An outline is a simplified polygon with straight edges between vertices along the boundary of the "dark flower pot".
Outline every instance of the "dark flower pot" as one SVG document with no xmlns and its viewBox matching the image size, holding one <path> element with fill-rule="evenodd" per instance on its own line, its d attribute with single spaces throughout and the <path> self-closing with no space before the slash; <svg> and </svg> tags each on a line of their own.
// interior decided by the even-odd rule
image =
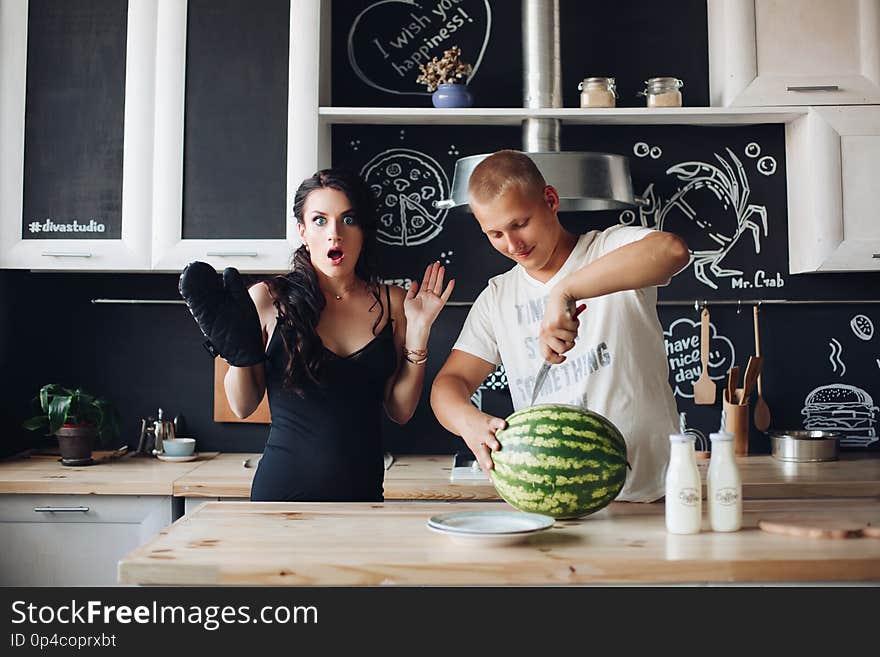
<svg viewBox="0 0 880 657">
<path fill-rule="evenodd" d="M 473 100 L 471 93 L 468 90 L 466 84 L 441 84 L 432 95 L 432 102 L 435 108 L 464 108 L 471 107 Z"/>
<path fill-rule="evenodd" d="M 92 454 L 93 444 L 96 433 L 95 427 L 89 426 L 71 426 L 65 425 L 56 432 L 61 456 L 62 465 L 71 466 L 88 465 L 92 463 Z"/>
</svg>

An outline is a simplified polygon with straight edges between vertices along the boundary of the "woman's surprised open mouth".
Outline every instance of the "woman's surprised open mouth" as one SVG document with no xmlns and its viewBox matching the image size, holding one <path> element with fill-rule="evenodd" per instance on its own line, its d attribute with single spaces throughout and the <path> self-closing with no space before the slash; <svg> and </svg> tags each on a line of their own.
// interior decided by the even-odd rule
<svg viewBox="0 0 880 657">
<path fill-rule="evenodd" d="M 343 262 L 345 255 L 343 250 L 339 247 L 333 247 L 327 252 L 327 256 L 333 266 L 339 266 Z"/>
</svg>

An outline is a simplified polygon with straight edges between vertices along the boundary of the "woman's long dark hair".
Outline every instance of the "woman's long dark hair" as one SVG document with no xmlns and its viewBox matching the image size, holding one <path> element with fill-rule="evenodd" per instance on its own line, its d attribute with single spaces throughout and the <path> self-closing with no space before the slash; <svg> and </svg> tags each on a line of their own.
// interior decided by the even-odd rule
<svg viewBox="0 0 880 657">
<path fill-rule="evenodd" d="M 267 280 L 278 314 L 277 328 L 283 341 L 287 358 L 282 385 L 302 395 L 304 384 L 309 381 L 320 386 L 322 367 L 327 355 L 316 329 L 326 302 L 318 283 L 318 279 L 305 243 L 294 252 L 290 273 Z M 355 220 L 363 234 L 362 248 L 355 266 L 355 275 L 368 285 L 380 307 L 379 315 L 373 327 L 373 335 L 385 311 L 378 290 L 378 277 L 376 271 L 376 200 L 370 188 L 360 176 L 346 169 L 333 168 L 319 171 L 302 182 L 296 193 L 294 201 L 294 215 L 298 223 L 304 223 L 303 210 L 309 194 L 315 190 L 330 188 L 344 193 L 351 204 Z"/>
</svg>

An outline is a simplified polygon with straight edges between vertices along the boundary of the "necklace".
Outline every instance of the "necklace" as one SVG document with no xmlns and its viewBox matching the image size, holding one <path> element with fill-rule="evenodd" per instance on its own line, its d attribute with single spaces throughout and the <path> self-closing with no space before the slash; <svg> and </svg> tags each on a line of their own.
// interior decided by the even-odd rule
<svg viewBox="0 0 880 657">
<path fill-rule="evenodd" d="M 344 295 L 354 291 L 357 285 L 355 284 L 350 288 L 346 290 L 344 290 L 340 293 L 336 293 L 334 292 L 332 293 L 336 300 L 342 300 Z"/>
</svg>

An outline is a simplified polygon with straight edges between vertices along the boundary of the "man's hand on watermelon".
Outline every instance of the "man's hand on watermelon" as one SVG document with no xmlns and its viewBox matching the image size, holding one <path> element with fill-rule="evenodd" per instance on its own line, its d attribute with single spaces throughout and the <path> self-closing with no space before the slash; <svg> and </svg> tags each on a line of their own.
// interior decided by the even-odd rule
<svg viewBox="0 0 880 657">
<path fill-rule="evenodd" d="M 556 364 L 564 362 L 566 358 L 563 354 L 573 348 L 578 334 L 579 323 L 578 316 L 584 309 L 585 305 L 576 306 L 576 300 L 563 292 L 555 289 L 550 293 L 545 307 L 544 316 L 540 327 L 539 336 L 541 354 L 544 360 Z"/>
<path fill-rule="evenodd" d="M 237 367 L 247 367 L 263 362 L 265 357 L 261 326 L 257 310 L 236 268 L 226 268 L 221 278 L 210 264 L 196 261 L 188 265 L 182 272 L 179 282 L 179 291 L 200 328 L 209 341 L 205 346 L 211 354 L 221 356 L 231 365 Z"/>
<path fill-rule="evenodd" d="M 500 450 L 500 444 L 494 435 L 498 430 L 506 428 L 507 424 L 504 419 L 495 417 L 473 408 L 474 413 L 469 413 L 465 420 L 461 436 L 474 455 L 482 470 L 487 474 L 494 466 L 490 452 Z"/>
</svg>

